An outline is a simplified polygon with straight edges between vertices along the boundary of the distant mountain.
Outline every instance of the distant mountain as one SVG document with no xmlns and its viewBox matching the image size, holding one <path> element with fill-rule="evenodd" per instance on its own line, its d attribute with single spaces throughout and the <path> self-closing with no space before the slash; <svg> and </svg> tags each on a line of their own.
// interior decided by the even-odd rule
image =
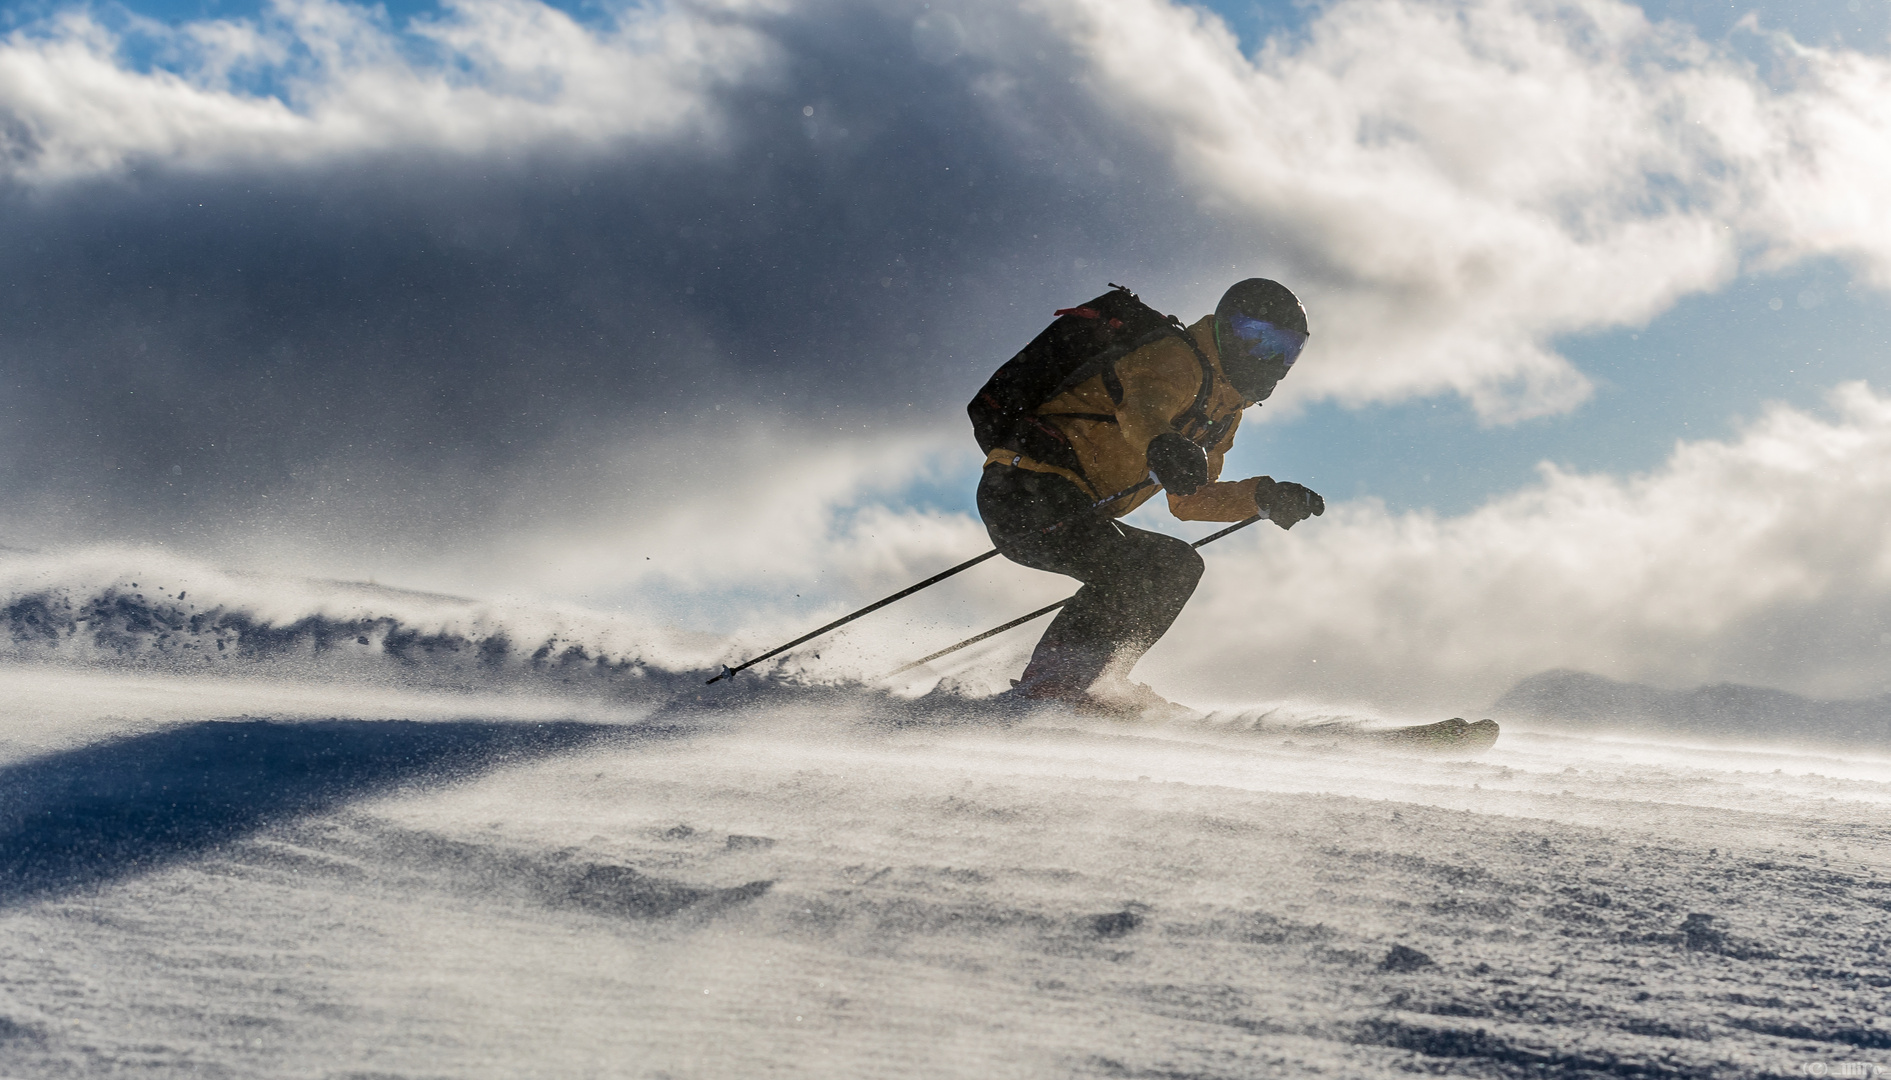
<svg viewBox="0 0 1891 1080">
<path fill-rule="evenodd" d="M 1525 678 L 1494 703 L 1490 710 L 1497 719 L 1537 720 L 1594 729 L 1651 730 L 1708 735 L 1802 740 L 1859 745 L 1891 746 L 1891 695 L 1861 700 L 1824 701 L 1769 688 L 1724 683 L 1680 691 L 1618 681 L 1583 672 L 1558 668 Z"/>
</svg>

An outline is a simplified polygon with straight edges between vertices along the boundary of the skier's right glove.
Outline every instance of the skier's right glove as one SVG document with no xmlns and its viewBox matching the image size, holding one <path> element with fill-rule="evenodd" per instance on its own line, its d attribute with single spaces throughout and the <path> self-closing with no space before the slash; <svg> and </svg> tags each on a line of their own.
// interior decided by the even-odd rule
<svg viewBox="0 0 1891 1080">
<path fill-rule="evenodd" d="M 1158 436 L 1149 443 L 1146 454 L 1148 466 L 1164 489 L 1175 495 L 1186 496 L 1194 494 L 1207 480 L 1207 463 L 1205 450 L 1177 433 L 1167 432 Z"/>
<path fill-rule="evenodd" d="M 1295 482 L 1278 482 L 1267 476 L 1256 477 L 1255 496 L 1256 507 L 1283 529 L 1287 529 L 1310 516 L 1321 516 L 1325 508 L 1324 499 L 1311 489 Z"/>
</svg>

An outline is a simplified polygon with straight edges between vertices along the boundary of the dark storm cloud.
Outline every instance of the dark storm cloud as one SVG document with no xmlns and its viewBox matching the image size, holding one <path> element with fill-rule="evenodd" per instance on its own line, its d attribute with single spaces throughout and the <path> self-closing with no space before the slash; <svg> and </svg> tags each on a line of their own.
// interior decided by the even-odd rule
<svg viewBox="0 0 1891 1080">
<path fill-rule="evenodd" d="M 958 42 L 909 8 L 844 5 L 760 23 L 781 49 L 779 69 L 718 99 L 726 137 L 627 145 L 607 154 L 528 150 L 476 159 L 386 154 L 315 167 L 251 168 L 208 175 L 156 170 L 11 198 L 0 246 L 0 361 L 5 373 L 3 494 L 16 508 L 57 503 L 74 525 L 179 522 L 246 504 L 293 478 L 326 469 L 383 486 L 379 498 L 424 497 L 437 469 L 475 476 L 628 432 L 655 440 L 715 408 L 801 427 L 869 422 L 889 405 L 912 403 L 926 425 L 962 425 L 960 407 L 988 370 L 1044 323 L 1051 308 L 1102 290 L 1106 279 L 1163 275 L 1218 243 L 1148 149 L 1092 111 L 1056 53 L 1014 40 L 1002 101 L 988 87 L 1002 60 L 951 55 Z M 485 497 L 476 487 L 451 493 L 464 506 Z"/>
</svg>

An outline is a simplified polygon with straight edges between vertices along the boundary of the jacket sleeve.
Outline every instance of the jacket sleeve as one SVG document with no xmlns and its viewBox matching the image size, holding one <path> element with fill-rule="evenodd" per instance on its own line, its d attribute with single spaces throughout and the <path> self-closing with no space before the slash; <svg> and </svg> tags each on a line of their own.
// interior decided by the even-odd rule
<svg viewBox="0 0 1891 1080">
<path fill-rule="evenodd" d="M 1207 453 L 1208 475 L 1211 481 L 1189 496 L 1167 495 L 1172 515 L 1181 520 L 1232 522 L 1245 520 L 1257 513 L 1254 491 L 1257 479 L 1251 478 L 1229 482 L 1215 482 L 1221 473 L 1226 453 L 1231 449 L 1241 418 L 1237 414 L 1228 430 Z"/>
</svg>

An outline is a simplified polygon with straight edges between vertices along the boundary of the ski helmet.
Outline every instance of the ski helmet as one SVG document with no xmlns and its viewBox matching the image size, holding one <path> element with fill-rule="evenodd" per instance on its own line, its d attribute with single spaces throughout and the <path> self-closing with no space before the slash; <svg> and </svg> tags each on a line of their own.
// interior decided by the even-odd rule
<svg viewBox="0 0 1891 1080">
<path fill-rule="evenodd" d="M 1214 334 L 1223 372 L 1246 401 L 1257 402 L 1267 399 L 1298 357 L 1309 335 L 1305 309 L 1287 287 L 1269 279 L 1249 278 L 1230 287 L 1218 303 L 1214 319 Z"/>
</svg>

